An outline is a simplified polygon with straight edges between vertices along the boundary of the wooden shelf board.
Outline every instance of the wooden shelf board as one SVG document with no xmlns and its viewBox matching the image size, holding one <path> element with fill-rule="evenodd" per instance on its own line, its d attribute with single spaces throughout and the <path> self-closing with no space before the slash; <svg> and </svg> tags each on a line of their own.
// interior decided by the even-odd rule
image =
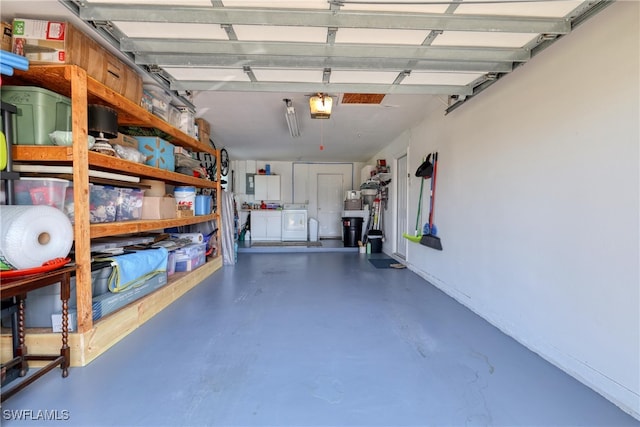
<svg viewBox="0 0 640 427">
<path fill-rule="evenodd" d="M 121 173 L 126 172 L 127 175 L 136 176 L 143 178 L 158 179 L 173 185 L 192 185 L 203 188 L 217 188 L 217 182 L 169 171 L 154 167 L 125 160 L 95 152 L 88 152 L 89 166 L 94 169 Z M 63 162 L 71 164 L 72 160 L 72 147 L 23 145 L 13 145 L 12 150 L 13 160 L 17 162 L 42 163 L 56 163 Z"/>
<path fill-rule="evenodd" d="M 160 229 L 189 225 L 217 219 L 219 214 L 214 213 L 209 215 L 195 216 L 185 218 L 181 218 L 157 220 L 142 220 L 117 222 L 94 224 L 90 224 L 90 238 L 94 238 L 125 234 L 137 233 Z"/>
<path fill-rule="evenodd" d="M 185 184 L 205 188 L 217 188 L 217 183 L 213 181 L 194 177 L 130 161 L 94 152 L 89 152 L 89 164 L 92 168 L 101 169 L 109 171 L 126 171 L 127 174 L 137 176 L 144 178 L 158 179 L 170 184 L 185 185 Z"/>
<path fill-rule="evenodd" d="M 39 145 L 12 145 L 12 161 L 23 161 L 44 163 L 61 162 L 72 162 L 72 147 L 49 146 Z"/>
</svg>

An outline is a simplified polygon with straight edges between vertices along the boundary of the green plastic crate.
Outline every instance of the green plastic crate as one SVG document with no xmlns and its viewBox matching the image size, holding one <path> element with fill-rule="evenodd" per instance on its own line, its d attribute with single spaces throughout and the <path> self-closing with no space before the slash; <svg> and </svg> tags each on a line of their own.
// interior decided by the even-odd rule
<svg viewBox="0 0 640 427">
<path fill-rule="evenodd" d="M 28 86 L 3 86 L 0 90 L 2 101 L 16 106 L 18 111 L 14 116 L 14 134 L 13 143 L 21 145 L 53 145 L 48 134 L 56 130 L 65 131 L 71 131 L 71 102 L 69 98 L 43 88 Z"/>
</svg>

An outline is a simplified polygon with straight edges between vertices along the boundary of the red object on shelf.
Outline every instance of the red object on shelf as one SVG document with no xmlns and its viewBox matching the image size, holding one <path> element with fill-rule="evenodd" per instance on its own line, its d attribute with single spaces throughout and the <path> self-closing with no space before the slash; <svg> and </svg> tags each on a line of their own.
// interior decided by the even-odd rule
<svg viewBox="0 0 640 427">
<path fill-rule="evenodd" d="M 43 273 L 55 270 L 71 262 L 71 258 L 57 258 L 45 262 L 42 266 L 25 269 L 8 270 L 0 271 L 0 278 L 4 279 L 11 278 L 21 277 L 30 275 Z"/>
</svg>

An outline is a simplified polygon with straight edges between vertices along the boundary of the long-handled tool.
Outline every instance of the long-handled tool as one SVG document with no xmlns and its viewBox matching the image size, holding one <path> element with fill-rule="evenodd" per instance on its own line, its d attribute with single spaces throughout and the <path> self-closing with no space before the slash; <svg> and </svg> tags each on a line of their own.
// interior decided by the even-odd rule
<svg viewBox="0 0 640 427">
<path fill-rule="evenodd" d="M 432 176 L 433 170 L 433 166 L 430 160 L 431 158 L 431 152 L 427 157 L 425 161 L 420 165 L 416 171 L 415 175 L 421 178 L 420 192 L 419 197 L 416 220 L 415 233 L 413 236 L 403 232 L 403 237 L 413 242 L 419 243 L 422 237 L 420 233 L 421 215 L 423 190 L 424 186 L 424 180 Z"/>
<path fill-rule="evenodd" d="M 424 225 L 422 230 L 422 234 L 424 235 L 433 234 L 437 234 L 431 231 L 433 226 L 432 222 L 431 224 L 433 213 L 433 194 L 434 186 L 433 171 L 433 167 L 431 171 L 431 176 L 429 192 L 429 208 L 427 221 Z M 435 162 L 435 155 L 434 160 Z"/>
<path fill-rule="evenodd" d="M 407 233 L 403 233 L 403 237 L 415 243 L 419 243 L 422 237 L 420 233 L 419 228 L 421 220 L 421 211 L 422 199 L 424 183 L 425 178 L 420 177 L 421 181 L 419 200 L 416 220 L 415 233 L 413 236 Z"/>
<path fill-rule="evenodd" d="M 435 207 L 436 181 L 437 172 L 438 154 L 436 151 L 433 156 L 434 160 L 432 179 L 431 186 L 430 204 L 429 221 L 428 226 L 429 228 L 428 233 L 423 233 L 419 243 L 437 250 L 442 250 L 442 245 L 439 237 L 435 236 L 435 228 L 433 219 L 434 215 Z"/>
</svg>

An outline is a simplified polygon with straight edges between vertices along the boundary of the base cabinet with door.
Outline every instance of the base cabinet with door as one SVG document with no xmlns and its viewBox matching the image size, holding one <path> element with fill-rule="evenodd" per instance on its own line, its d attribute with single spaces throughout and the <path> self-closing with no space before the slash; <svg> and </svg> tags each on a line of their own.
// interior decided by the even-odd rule
<svg viewBox="0 0 640 427">
<path fill-rule="evenodd" d="M 281 241 L 282 237 L 282 228 L 281 224 L 282 218 L 282 213 L 278 210 L 255 210 L 251 212 L 251 239 L 257 241 Z"/>
</svg>

